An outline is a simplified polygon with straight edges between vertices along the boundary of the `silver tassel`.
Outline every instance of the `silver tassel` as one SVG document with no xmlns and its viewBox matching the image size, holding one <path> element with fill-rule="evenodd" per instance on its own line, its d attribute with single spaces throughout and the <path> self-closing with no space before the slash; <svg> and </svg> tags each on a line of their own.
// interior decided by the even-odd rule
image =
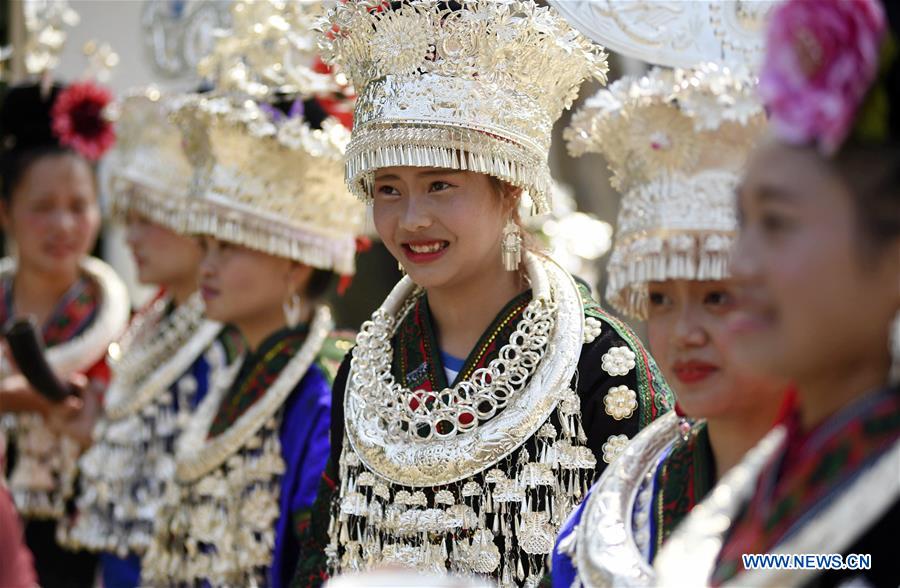
<svg viewBox="0 0 900 588">
<path fill-rule="evenodd" d="M 522 254 L 522 240 L 518 226 L 511 218 L 507 223 L 504 229 L 502 244 L 501 245 L 502 259 L 504 267 L 507 271 L 514 271 L 518 270 L 521 260 Z"/>
</svg>

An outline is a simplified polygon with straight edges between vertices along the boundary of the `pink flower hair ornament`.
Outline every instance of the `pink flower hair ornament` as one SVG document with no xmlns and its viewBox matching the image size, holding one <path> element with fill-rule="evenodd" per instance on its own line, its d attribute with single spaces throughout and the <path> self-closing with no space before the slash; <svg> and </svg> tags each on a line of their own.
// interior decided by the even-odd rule
<svg viewBox="0 0 900 588">
<path fill-rule="evenodd" d="M 105 109 L 112 101 L 112 94 L 107 89 L 89 82 L 78 82 L 67 87 L 56 98 L 51 111 L 51 128 L 62 146 L 69 147 L 90 161 L 97 161 L 114 145 L 116 137 L 113 123 L 105 117 Z"/>
<path fill-rule="evenodd" d="M 771 127 L 779 140 L 792 145 L 814 144 L 823 155 L 830 156 L 836 152 L 851 133 L 859 110 L 878 75 L 881 44 L 887 27 L 883 7 L 878 0 L 788 0 L 772 13 L 767 35 L 767 53 L 760 76 L 759 90 L 761 98 L 768 110 Z"/>
</svg>

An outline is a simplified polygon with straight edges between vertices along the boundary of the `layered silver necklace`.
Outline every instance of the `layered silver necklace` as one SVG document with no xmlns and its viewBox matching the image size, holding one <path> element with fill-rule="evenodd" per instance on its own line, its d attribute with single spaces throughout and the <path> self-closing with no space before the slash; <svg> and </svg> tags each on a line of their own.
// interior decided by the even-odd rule
<svg viewBox="0 0 900 588">
<path fill-rule="evenodd" d="M 334 571 L 341 572 L 386 563 L 399 563 L 437 572 L 448 571 L 489 574 L 506 586 L 536 584 L 544 571 L 544 559 L 551 550 L 559 526 L 591 480 L 596 461 L 581 430 L 579 397 L 571 387 L 583 343 L 584 315 L 582 300 L 571 276 L 550 260 L 529 253 L 524 260 L 534 296 L 513 333 L 492 362 L 453 386 L 436 392 L 412 391 L 396 382 L 391 372 L 392 338 L 418 296 L 414 284 L 405 277 L 362 328 L 353 355 L 344 401 L 346 437 L 340 464 L 341 483 L 339 509 L 332 518 L 330 554 Z M 533 439 L 532 452 L 523 446 Z M 555 412 L 559 428 L 550 422 Z"/>
<path fill-rule="evenodd" d="M 125 417 L 144 406 L 185 372 L 201 353 L 209 347 L 221 331 L 222 324 L 204 320 L 204 306 L 200 293 L 195 293 L 170 313 L 166 312 L 170 302 L 170 297 L 160 297 L 134 319 L 123 337 L 116 343 L 110 345 L 108 361 L 113 374 L 104 405 L 105 416 L 113 420 Z"/>
</svg>

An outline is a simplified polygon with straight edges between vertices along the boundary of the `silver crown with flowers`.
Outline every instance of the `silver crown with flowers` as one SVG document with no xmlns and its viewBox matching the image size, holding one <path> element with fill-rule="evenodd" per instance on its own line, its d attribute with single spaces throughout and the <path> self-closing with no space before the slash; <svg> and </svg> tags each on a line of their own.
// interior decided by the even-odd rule
<svg viewBox="0 0 900 588">
<path fill-rule="evenodd" d="M 318 130 L 309 126 L 301 112 L 281 117 L 274 108 L 261 107 L 253 98 L 294 97 L 296 109 L 304 99 L 321 96 L 350 103 L 339 91 L 344 84 L 334 74 L 315 72 L 316 45 L 312 22 L 322 14 L 321 2 L 287 2 L 280 0 L 239 1 L 231 5 L 233 29 L 219 32 L 215 48 L 199 69 L 214 81 L 218 94 L 186 96 L 173 116 L 182 131 L 183 147 L 193 168 L 190 231 L 345 275 L 355 273 L 356 238 L 363 226 L 365 209 L 348 191 L 343 181 L 343 155 L 351 133 L 334 117 L 327 118 Z"/>
<path fill-rule="evenodd" d="M 467 170 L 488 174 L 528 191 L 539 214 L 548 211 L 551 179 L 547 160 L 553 124 L 572 103 L 582 82 L 590 76 L 605 82 L 607 66 L 605 53 L 568 25 L 554 10 L 536 5 L 532 0 L 459 0 L 455 10 L 439 0 L 405 0 L 396 8 L 383 0 L 340 2 L 320 24 L 323 57 L 341 68 L 358 91 L 353 136 L 347 152 L 346 177 L 352 191 L 365 200 L 370 199 L 375 169 L 392 166 L 423 166 Z"/>
<path fill-rule="evenodd" d="M 312 32 L 316 22 L 324 13 L 324 2 L 305 0 L 240 0 L 232 3 L 230 8 L 231 28 L 216 31 L 217 40 L 211 53 L 198 63 L 198 71 L 204 78 L 216 80 L 216 89 L 225 92 L 237 92 L 256 98 L 268 97 L 277 94 L 315 94 L 319 95 L 340 91 L 347 81 L 339 77 L 316 71 L 310 66 L 318 57 L 316 37 Z"/>
<path fill-rule="evenodd" d="M 134 212 L 154 222 L 178 232 L 184 232 L 187 220 L 187 200 L 192 169 L 182 149 L 180 132 L 168 118 L 173 105 L 173 97 L 152 86 L 131 91 L 111 107 L 111 118 L 115 119 L 116 145 L 107 157 L 108 189 L 110 196 L 110 215 L 121 221 L 129 212 Z"/>
<path fill-rule="evenodd" d="M 321 129 L 313 129 L 298 115 L 279 123 L 254 101 L 221 96 L 192 95 L 185 98 L 173 116 L 182 131 L 184 149 L 193 166 L 192 196 L 196 197 L 190 213 L 189 229 L 191 233 L 208 235 L 270 254 L 346 275 L 354 273 L 355 239 L 363 224 L 365 208 L 347 191 L 341 175 L 343 151 L 351 133 L 334 118 L 325 119 Z"/>
<path fill-rule="evenodd" d="M 622 78 L 590 99 L 574 116 L 564 135 L 573 156 L 595 151 L 605 157 L 612 173 L 612 184 L 622 195 L 617 234 L 608 269 L 607 298 L 615 308 L 635 318 L 647 317 L 647 282 L 673 279 L 720 280 L 728 277 L 728 257 L 736 229 L 733 194 L 751 149 L 765 129 L 765 114 L 755 95 L 756 79 L 746 70 L 709 63 L 687 70 L 653 69 L 645 78 Z"/>
</svg>

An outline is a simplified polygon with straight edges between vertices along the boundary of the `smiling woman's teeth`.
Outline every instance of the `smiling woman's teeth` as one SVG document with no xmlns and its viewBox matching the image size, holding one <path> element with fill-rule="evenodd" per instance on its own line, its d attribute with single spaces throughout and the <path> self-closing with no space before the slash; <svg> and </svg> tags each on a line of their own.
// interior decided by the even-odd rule
<svg viewBox="0 0 900 588">
<path fill-rule="evenodd" d="M 433 253 L 438 251 L 443 248 L 443 244 L 439 243 L 432 243 L 434 244 L 422 245 L 416 245 L 410 244 L 409 247 L 413 252 L 418 253 Z"/>
</svg>

